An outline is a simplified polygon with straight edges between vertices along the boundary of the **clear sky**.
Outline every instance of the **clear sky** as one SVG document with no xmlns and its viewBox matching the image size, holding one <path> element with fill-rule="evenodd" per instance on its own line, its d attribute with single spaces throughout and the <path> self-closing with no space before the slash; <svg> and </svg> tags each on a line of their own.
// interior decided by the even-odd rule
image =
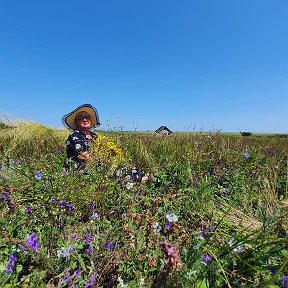
<svg viewBox="0 0 288 288">
<path fill-rule="evenodd" d="M 61 117 L 83 103 L 90 103 L 98 109 L 103 129 L 152 131 L 164 124 L 173 131 L 214 130 L 237 132 L 243 131 L 260 132 L 288 132 L 288 0 L 280 0 L 119 0 L 1 0 L 0 5 L 0 117 L 35 121 L 54 128 L 63 128 Z"/>
</svg>

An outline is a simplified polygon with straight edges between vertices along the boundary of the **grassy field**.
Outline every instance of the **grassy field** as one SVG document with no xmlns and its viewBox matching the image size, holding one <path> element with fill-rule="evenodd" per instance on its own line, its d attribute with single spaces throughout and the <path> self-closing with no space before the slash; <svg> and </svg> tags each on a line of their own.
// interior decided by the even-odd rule
<svg viewBox="0 0 288 288">
<path fill-rule="evenodd" d="M 288 138 L 277 135 L 253 135 L 246 137 L 232 133 L 175 133 L 167 137 L 158 136 L 153 133 L 99 132 L 99 140 L 95 145 L 93 158 L 87 166 L 85 173 L 65 169 L 66 157 L 64 143 L 70 131 L 64 130 L 55 130 L 36 123 L 20 122 L 10 127 L 0 126 L 1 135 L 0 146 L 0 189 L 1 193 L 0 212 L 0 287 L 172 287 L 193 287 L 197 288 L 214 287 L 288 287 L 288 197 Z M 133 183 L 127 176 L 132 167 L 140 168 L 150 175 L 147 184 Z"/>
</svg>

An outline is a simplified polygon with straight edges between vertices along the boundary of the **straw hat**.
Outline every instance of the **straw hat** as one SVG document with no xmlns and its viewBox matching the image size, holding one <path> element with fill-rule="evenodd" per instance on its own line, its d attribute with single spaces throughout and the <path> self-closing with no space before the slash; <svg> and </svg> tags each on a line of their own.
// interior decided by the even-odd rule
<svg viewBox="0 0 288 288">
<path fill-rule="evenodd" d="M 75 130 L 76 128 L 77 130 L 77 124 L 75 120 L 76 116 L 80 113 L 85 112 L 90 115 L 91 119 L 91 128 L 94 127 L 99 126 L 100 124 L 98 113 L 96 109 L 96 108 L 89 104 L 83 104 L 71 112 L 63 116 L 62 121 L 65 127 Z"/>
</svg>

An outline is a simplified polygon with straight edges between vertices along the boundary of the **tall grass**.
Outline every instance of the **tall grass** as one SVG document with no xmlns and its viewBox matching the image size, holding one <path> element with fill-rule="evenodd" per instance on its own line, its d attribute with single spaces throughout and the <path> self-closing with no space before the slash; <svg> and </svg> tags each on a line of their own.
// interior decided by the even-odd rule
<svg viewBox="0 0 288 288">
<path fill-rule="evenodd" d="M 82 174 L 65 169 L 66 156 L 64 146 L 69 130 L 54 130 L 36 123 L 20 122 L 12 128 L 3 128 L 0 142 L 1 158 L 0 180 L 1 196 L 0 281 L 4 287 L 82 287 L 273 287 L 282 287 L 287 275 L 288 244 L 287 237 L 287 138 L 246 137 L 216 133 L 177 133 L 164 137 L 149 133 L 137 133 L 118 132 L 106 134 L 123 150 L 125 161 L 112 166 L 95 161 L 88 165 L 86 173 Z M 141 168 L 151 175 L 147 185 L 131 183 L 125 174 L 117 173 L 125 170 L 123 166 Z M 25 240 L 35 232 L 41 247 L 33 250 Z M 17 258 L 16 262 L 10 259 L 11 255 Z M 6 273 L 9 266 L 13 272 Z"/>
</svg>

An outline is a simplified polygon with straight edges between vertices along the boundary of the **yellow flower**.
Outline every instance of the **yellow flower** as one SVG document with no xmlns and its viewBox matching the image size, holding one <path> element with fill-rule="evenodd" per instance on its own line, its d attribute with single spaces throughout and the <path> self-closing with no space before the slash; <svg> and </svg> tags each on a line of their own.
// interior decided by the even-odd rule
<svg viewBox="0 0 288 288">
<path fill-rule="evenodd" d="M 94 157 L 97 162 L 114 164 L 122 162 L 124 159 L 124 157 L 122 149 L 114 141 L 103 135 L 99 135 L 95 141 L 94 145 L 93 146 L 93 152 Z"/>
</svg>

